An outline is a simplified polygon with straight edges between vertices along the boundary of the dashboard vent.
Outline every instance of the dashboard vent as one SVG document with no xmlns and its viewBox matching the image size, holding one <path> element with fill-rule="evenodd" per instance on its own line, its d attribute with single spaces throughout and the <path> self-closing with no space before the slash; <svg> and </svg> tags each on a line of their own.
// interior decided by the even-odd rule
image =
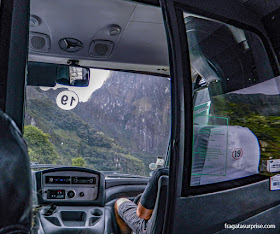
<svg viewBox="0 0 280 234">
<path fill-rule="evenodd" d="M 113 50 L 114 43 L 112 41 L 106 40 L 95 40 L 91 42 L 89 53 L 90 56 L 100 58 L 106 58 L 110 56 Z"/>
<path fill-rule="evenodd" d="M 29 49 L 32 51 L 40 52 L 44 52 L 45 53 L 50 51 L 50 39 L 48 35 L 34 32 L 30 32 L 29 41 Z"/>
</svg>

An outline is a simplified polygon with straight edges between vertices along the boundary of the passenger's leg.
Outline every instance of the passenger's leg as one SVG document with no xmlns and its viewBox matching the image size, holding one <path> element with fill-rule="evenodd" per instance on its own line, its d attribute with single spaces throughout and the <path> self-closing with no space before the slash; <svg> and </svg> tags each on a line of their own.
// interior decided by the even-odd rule
<svg viewBox="0 0 280 234">
<path fill-rule="evenodd" d="M 134 233 L 138 234 L 142 234 L 146 233 L 146 227 L 147 221 L 138 217 L 136 213 L 137 209 L 137 205 L 133 202 L 125 198 L 120 198 L 122 199 L 117 200 L 115 204 L 115 210 L 118 214 L 122 222 L 118 223 L 120 227 L 121 230 L 125 232 L 122 233 L 127 233 L 125 228 L 128 226 Z M 121 223 L 124 222 L 125 226 Z"/>
<path fill-rule="evenodd" d="M 121 204 L 126 201 L 130 201 L 129 199 L 125 198 L 121 198 L 119 199 L 115 202 L 115 203 L 114 207 L 116 219 L 118 226 L 122 234 L 129 234 L 131 233 L 131 229 L 129 227 L 123 220 L 119 215 L 118 210 L 118 209 L 120 205 Z"/>
</svg>

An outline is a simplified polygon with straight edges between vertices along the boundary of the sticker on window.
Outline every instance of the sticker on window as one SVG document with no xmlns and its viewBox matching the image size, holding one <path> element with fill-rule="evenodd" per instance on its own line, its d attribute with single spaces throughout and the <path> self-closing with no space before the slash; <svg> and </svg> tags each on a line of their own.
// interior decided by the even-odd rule
<svg viewBox="0 0 280 234">
<path fill-rule="evenodd" d="M 233 151 L 232 156 L 235 160 L 236 160 L 240 159 L 243 155 L 243 151 L 242 148 L 237 148 Z"/>
<path fill-rule="evenodd" d="M 58 106 L 58 107 L 64 110 L 70 110 L 74 109 L 77 105 L 79 101 L 78 95 L 75 92 L 71 91 L 63 91 L 57 95 L 56 102 Z"/>
</svg>

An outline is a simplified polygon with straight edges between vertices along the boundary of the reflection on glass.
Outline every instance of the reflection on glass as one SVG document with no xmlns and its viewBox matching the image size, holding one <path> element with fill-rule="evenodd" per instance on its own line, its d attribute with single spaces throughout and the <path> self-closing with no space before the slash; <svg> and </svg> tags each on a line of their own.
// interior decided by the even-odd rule
<svg viewBox="0 0 280 234">
<path fill-rule="evenodd" d="M 280 138 L 280 133 L 278 128 L 280 121 L 279 100 L 279 78 L 274 78 L 270 63 L 262 42 L 256 34 L 223 23 L 185 14 L 185 24 L 189 47 L 192 72 L 194 113 L 194 132 L 191 186 L 208 184 L 241 178 L 259 173 L 259 161 L 273 158 L 280 158 L 278 146 Z M 227 119 L 227 124 L 216 121 L 221 119 Z"/>
</svg>

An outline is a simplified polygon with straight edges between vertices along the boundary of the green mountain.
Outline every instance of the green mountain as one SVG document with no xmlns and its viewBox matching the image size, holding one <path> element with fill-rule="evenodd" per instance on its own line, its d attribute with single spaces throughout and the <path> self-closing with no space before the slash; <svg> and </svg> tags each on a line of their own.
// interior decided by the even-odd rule
<svg viewBox="0 0 280 234">
<path fill-rule="evenodd" d="M 119 145 L 127 149 L 134 156 L 140 159 L 145 165 L 146 173 L 150 173 L 148 167 L 150 163 L 155 163 L 158 156 L 165 156 L 170 136 L 171 120 L 171 115 L 170 80 L 165 77 L 143 75 L 143 74 L 120 72 L 112 72 L 102 87 L 95 91 L 88 102 L 79 104 L 73 111 L 78 113 L 94 127 L 108 136 L 115 139 Z"/>
<path fill-rule="evenodd" d="M 48 136 L 49 141 L 53 144 L 58 157 L 54 163 L 61 164 L 71 165 L 72 159 L 76 159 L 73 164 L 81 157 L 85 160 L 86 166 L 101 170 L 120 171 L 120 172 L 143 175 L 148 175 L 150 171 L 149 166 L 150 163 L 155 163 L 158 156 L 165 156 L 170 136 L 170 119 L 171 113 L 170 80 L 165 77 L 149 76 L 141 74 L 120 72 L 111 71 L 109 76 L 102 86 L 91 94 L 90 99 L 85 102 L 79 102 L 77 106 L 71 111 L 66 111 L 59 108 L 56 103 L 56 98 L 59 93 L 68 89 L 50 89 L 46 91 L 35 87 L 27 87 L 27 110 L 25 124 L 35 126 Z M 36 152 L 33 149 L 34 158 L 38 158 L 38 148 Z M 91 79 L 95 79 L 94 75 Z"/>
<path fill-rule="evenodd" d="M 116 171 L 128 173 L 134 173 L 137 171 L 139 175 L 144 175 L 145 171 L 143 162 L 129 153 L 128 150 L 121 146 L 113 139 L 107 136 L 102 132 L 98 131 L 74 112 L 66 111 L 58 108 L 53 99 L 49 98 L 40 88 L 28 87 L 29 94 L 32 93 L 27 100 L 27 106 L 25 120 L 25 131 L 24 136 L 29 146 L 29 153 L 38 163 L 48 163 L 64 165 L 72 165 L 72 160 L 81 157 L 85 160 L 87 167 L 103 171 Z M 47 149 L 43 150 L 44 146 Z M 32 128 L 31 126 L 37 126 Z"/>
</svg>

